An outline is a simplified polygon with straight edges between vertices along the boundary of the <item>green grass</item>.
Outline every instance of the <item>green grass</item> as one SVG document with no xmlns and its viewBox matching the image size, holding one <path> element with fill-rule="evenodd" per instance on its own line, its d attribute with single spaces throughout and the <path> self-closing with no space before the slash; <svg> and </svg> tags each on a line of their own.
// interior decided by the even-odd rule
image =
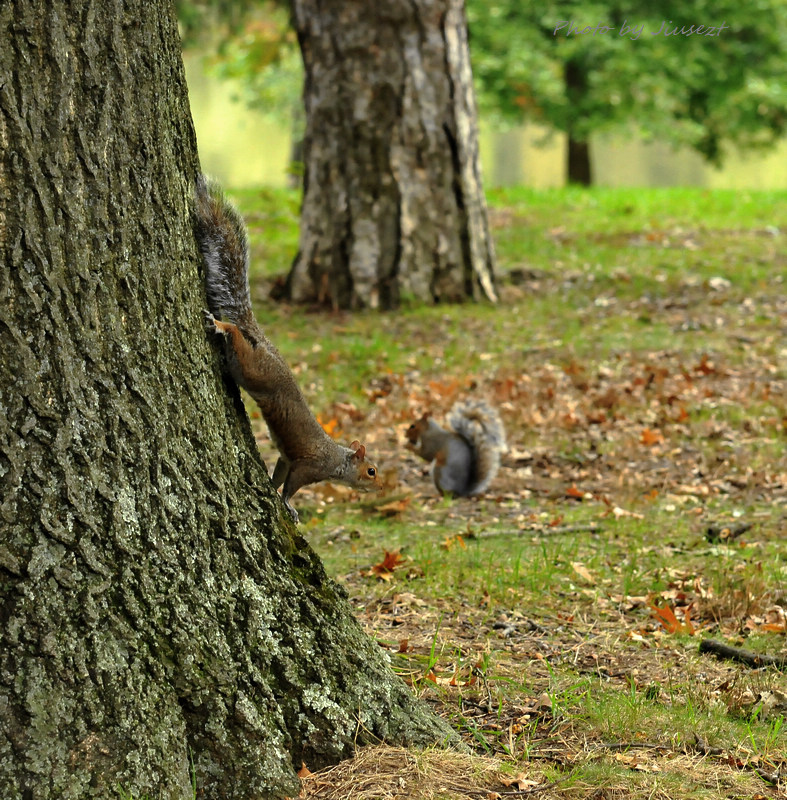
<svg viewBox="0 0 787 800">
<path fill-rule="evenodd" d="M 700 190 L 505 190 L 489 195 L 502 298 L 500 306 L 405 307 L 394 314 L 321 315 L 267 301 L 270 279 L 286 272 L 297 249 L 298 196 L 291 192 L 249 191 L 232 194 L 249 220 L 254 257 L 256 314 L 298 376 L 309 401 L 324 423 L 334 423 L 341 439 L 361 438 L 390 478 L 388 496 L 357 499 L 323 486 L 297 494 L 303 529 L 332 576 L 345 585 L 363 626 L 392 652 L 394 668 L 455 725 L 473 748 L 549 784 L 552 797 L 699 798 L 779 796 L 767 777 L 787 768 L 784 711 L 771 695 L 787 692 L 786 675 L 772 668 L 760 671 L 698 655 L 698 640 L 708 635 L 761 652 L 784 652 L 787 574 L 787 288 L 787 193 L 711 192 Z M 512 450 L 488 497 L 454 501 L 436 497 L 424 466 L 402 447 L 403 432 L 414 416 L 428 409 L 441 418 L 455 399 L 478 391 L 500 406 Z M 383 578 L 371 568 L 398 549 L 403 563 Z M 744 534 L 719 542 L 707 529 L 725 530 L 749 523 Z M 673 609 L 679 629 L 660 621 L 654 607 Z M 274 455 L 256 416 L 265 459 Z"/>
</svg>

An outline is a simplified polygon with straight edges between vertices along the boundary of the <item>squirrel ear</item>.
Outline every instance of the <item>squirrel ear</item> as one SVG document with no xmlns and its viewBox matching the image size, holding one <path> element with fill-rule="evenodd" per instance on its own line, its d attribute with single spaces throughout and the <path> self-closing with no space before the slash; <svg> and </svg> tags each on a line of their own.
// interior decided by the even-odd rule
<svg viewBox="0 0 787 800">
<path fill-rule="evenodd" d="M 357 441 L 352 443 L 351 448 L 355 450 L 354 457 L 359 460 L 363 460 L 365 457 L 365 445 L 360 445 Z"/>
<path fill-rule="evenodd" d="M 356 451 L 362 446 L 358 440 L 354 440 L 349 446 L 351 450 Z"/>
</svg>

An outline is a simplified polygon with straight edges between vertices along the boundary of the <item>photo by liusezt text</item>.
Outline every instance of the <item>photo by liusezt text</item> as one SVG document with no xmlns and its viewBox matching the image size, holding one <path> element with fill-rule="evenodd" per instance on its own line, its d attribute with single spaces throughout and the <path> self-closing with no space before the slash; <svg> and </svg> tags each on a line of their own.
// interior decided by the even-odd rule
<svg viewBox="0 0 787 800">
<path fill-rule="evenodd" d="M 572 21 L 558 21 L 553 31 L 553 36 L 562 35 L 567 37 L 589 35 L 594 36 L 614 33 L 619 36 L 625 36 L 633 40 L 639 39 L 645 32 L 645 24 L 636 25 L 630 24 L 626 19 L 620 27 L 608 25 L 600 22 L 594 26 L 589 25 L 583 26 Z M 659 29 L 646 32 L 652 36 L 690 36 L 694 35 L 718 37 L 723 30 L 729 30 L 730 26 L 723 20 L 720 25 L 691 24 L 675 25 L 672 20 L 662 20 Z"/>
</svg>

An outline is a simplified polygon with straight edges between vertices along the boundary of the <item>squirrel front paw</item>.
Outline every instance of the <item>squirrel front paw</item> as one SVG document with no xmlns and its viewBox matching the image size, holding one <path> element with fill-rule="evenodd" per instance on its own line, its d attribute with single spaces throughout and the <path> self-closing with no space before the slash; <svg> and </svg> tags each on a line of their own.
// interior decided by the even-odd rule
<svg viewBox="0 0 787 800">
<path fill-rule="evenodd" d="M 216 325 L 216 320 L 213 314 L 209 311 L 205 309 L 203 312 L 204 319 L 204 323 L 206 330 L 212 333 L 220 333 Z"/>
<path fill-rule="evenodd" d="M 231 332 L 231 326 L 227 323 L 217 320 L 211 312 L 207 310 L 203 310 L 205 329 L 210 333 L 217 335 L 221 335 L 228 336 Z"/>
</svg>

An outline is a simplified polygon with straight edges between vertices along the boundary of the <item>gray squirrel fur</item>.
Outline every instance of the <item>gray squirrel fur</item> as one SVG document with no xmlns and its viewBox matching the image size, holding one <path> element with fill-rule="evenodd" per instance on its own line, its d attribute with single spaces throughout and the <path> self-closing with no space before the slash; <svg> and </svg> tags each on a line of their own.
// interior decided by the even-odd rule
<svg viewBox="0 0 787 800">
<path fill-rule="evenodd" d="M 199 175 L 195 189 L 195 211 L 196 231 L 206 270 L 206 292 L 209 309 L 205 314 L 207 331 L 222 337 L 229 372 L 237 384 L 247 390 L 258 405 L 268 426 L 272 440 L 280 454 L 271 479 L 275 488 L 282 487 L 282 501 L 297 524 L 298 515 L 289 500 L 302 486 L 326 480 L 341 482 L 359 489 L 380 488 L 377 468 L 365 459 L 365 447 L 355 440 L 348 449 L 338 444 L 326 433 L 309 408 L 288 365 L 257 323 L 252 310 L 248 279 L 249 249 L 246 227 L 240 214 L 226 199 L 217 184 Z"/>
<path fill-rule="evenodd" d="M 486 491 L 499 470 L 501 455 L 506 449 L 505 431 L 498 411 L 483 401 L 456 402 L 448 416 L 448 423 L 453 430 L 445 430 L 427 415 L 412 424 L 406 434 L 412 450 L 426 460 L 433 462 L 432 477 L 439 492 L 465 496 L 479 495 Z"/>
<path fill-rule="evenodd" d="M 225 319 L 238 325 L 245 334 L 259 330 L 252 309 L 248 277 L 250 264 L 250 251 L 246 226 L 239 212 L 224 196 L 219 185 L 202 174 L 196 180 L 196 203 L 195 212 L 198 238 L 206 269 L 206 291 L 209 310 L 219 319 Z"/>
</svg>

